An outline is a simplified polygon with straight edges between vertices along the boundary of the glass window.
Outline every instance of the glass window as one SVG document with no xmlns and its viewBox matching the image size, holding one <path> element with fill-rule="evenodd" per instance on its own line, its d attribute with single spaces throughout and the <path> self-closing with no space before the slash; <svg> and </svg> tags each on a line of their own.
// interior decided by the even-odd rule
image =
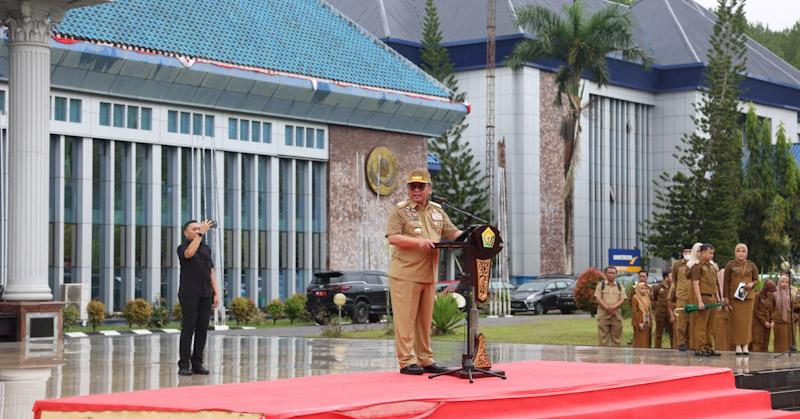
<svg viewBox="0 0 800 419">
<path fill-rule="evenodd" d="M 249 141 L 249 131 L 250 125 L 249 120 L 242 119 L 241 121 L 240 119 L 240 140 L 245 141 Z"/>
<path fill-rule="evenodd" d="M 271 123 L 265 123 L 267 122 L 263 123 L 263 142 L 266 143 L 271 143 Z"/>
<path fill-rule="evenodd" d="M 141 122 L 140 126 L 142 130 L 152 130 L 152 108 L 142 107 L 141 110 Z"/>
<path fill-rule="evenodd" d="M 55 96 L 54 119 L 60 121 L 66 121 L 67 103 L 67 98 Z"/>
<path fill-rule="evenodd" d="M 238 137 L 237 131 L 238 129 L 238 120 L 235 118 L 229 118 L 229 120 L 228 135 L 229 139 L 236 140 Z"/>
<path fill-rule="evenodd" d="M 125 106 L 120 104 L 113 104 L 113 126 L 120 128 L 124 127 Z"/>
<path fill-rule="evenodd" d="M 302 127 L 296 127 L 295 136 L 295 145 L 301 147 L 305 146 L 304 145 L 304 128 Z"/>
<path fill-rule="evenodd" d="M 290 146 L 293 145 L 293 137 L 294 127 L 290 125 L 286 125 L 285 128 L 285 144 Z"/>
<path fill-rule="evenodd" d="M 4 90 L 0 90 L 0 112 L 6 112 L 6 91 Z"/>
<path fill-rule="evenodd" d="M 203 115 L 201 114 L 194 113 L 192 116 L 192 134 L 200 136 L 203 132 L 202 128 L 203 124 Z"/>
<path fill-rule="evenodd" d="M 128 111 L 127 120 L 127 128 L 132 129 L 138 129 L 139 117 L 139 107 L 135 106 L 128 106 L 127 113 Z"/>
<path fill-rule="evenodd" d="M 180 133 L 184 134 L 188 134 L 190 131 L 190 113 L 186 112 L 181 112 L 180 115 Z"/>
<path fill-rule="evenodd" d="M 208 137 L 212 137 L 212 139 L 215 135 L 214 116 L 214 115 L 205 115 L 205 136 Z"/>
<path fill-rule="evenodd" d="M 306 147 L 311 148 L 315 147 L 314 140 L 314 136 L 315 130 L 312 128 L 307 128 L 306 133 Z"/>
<path fill-rule="evenodd" d="M 252 140 L 255 142 L 260 142 L 261 138 L 260 139 L 261 129 L 261 123 L 257 121 L 252 121 Z"/>
<path fill-rule="evenodd" d="M 69 112 L 70 116 L 69 117 L 70 122 L 81 123 L 82 105 L 82 101 L 79 99 L 70 99 L 70 107 Z"/>
<path fill-rule="evenodd" d="M 318 129 L 316 131 L 316 148 L 320 149 L 324 149 L 325 145 L 324 130 Z"/>
<path fill-rule="evenodd" d="M 175 133 L 177 133 L 177 121 L 178 115 L 177 111 L 171 110 L 169 111 L 168 112 L 168 132 Z"/>
<path fill-rule="evenodd" d="M 110 126 L 110 120 L 111 104 L 106 102 L 100 102 L 99 115 L 99 124 L 102 126 Z"/>
</svg>

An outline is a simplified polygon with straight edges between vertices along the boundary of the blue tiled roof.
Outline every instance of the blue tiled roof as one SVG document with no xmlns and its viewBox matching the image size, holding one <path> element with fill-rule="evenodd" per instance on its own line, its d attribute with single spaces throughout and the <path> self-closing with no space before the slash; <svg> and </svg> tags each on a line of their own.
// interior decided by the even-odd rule
<svg viewBox="0 0 800 419">
<path fill-rule="evenodd" d="M 791 150 L 791 151 L 799 165 L 800 163 L 800 143 L 795 143 L 794 145 L 793 143 Z"/>
<path fill-rule="evenodd" d="M 110 3 L 70 10 L 55 30 L 56 34 L 87 40 L 108 42 L 165 53 L 326 79 L 439 97 L 450 96 L 445 88 L 414 65 L 320 0 L 116 0 Z"/>
</svg>

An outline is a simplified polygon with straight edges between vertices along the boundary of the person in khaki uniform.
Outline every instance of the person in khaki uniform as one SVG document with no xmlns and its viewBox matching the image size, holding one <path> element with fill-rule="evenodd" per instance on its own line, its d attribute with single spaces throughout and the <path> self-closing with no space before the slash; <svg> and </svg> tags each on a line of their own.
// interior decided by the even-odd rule
<svg viewBox="0 0 800 419">
<path fill-rule="evenodd" d="M 728 351 L 732 350 L 731 338 L 733 333 L 729 319 L 730 319 L 730 310 L 728 305 L 724 304 L 723 310 L 715 312 L 714 337 L 714 349 L 718 351 Z M 724 274 L 726 269 L 724 268 L 717 271 L 717 280 L 718 286 L 721 291 L 724 301 Z"/>
<path fill-rule="evenodd" d="M 713 330 L 716 310 L 704 308 L 706 304 L 716 303 L 721 300 L 719 293 L 717 281 L 717 270 L 712 261 L 714 254 L 714 248 L 711 244 L 705 243 L 700 246 L 699 261 L 691 267 L 690 276 L 692 283 L 692 287 L 690 299 L 698 305 L 699 311 L 692 314 L 692 331 L 696 356 L 718 356 L 721 354 L 713 350 Z"/>
<path fill-rule="evenodd" d="M 796 344 L 792 340 L 792 325 L 796 319 L 795 312 L 800 308 L 800 304 L 797 300 L 797 296 L 795 291 L 791 289 L 790 282 L 790 272 L 784 270 L 780 275 L 775 298 L 776 304 L 774 322 L 774 351 L 779 353 L 787 351 Z"/>
<path fill-rule="evenodd" d="M 620 284 L 616 282 L 616 276 L 617 272 L 616 268 L 612 266 L 605 267 L 605 279 L 596 285 L 594 296 L 598 304 L 598 311 L 596 316 L 597 322 L 599 346 L 615 346 L 619 348 L 622 334 L 622 321 L 623 319 L 620 307 L 626 301 L 626 295 Z"/>
<path fill-rule="evenodd" d="M 386 235 L 392 250 L 388 273 L 395 334 L 396 352 L 402 374 L 419 375 L 426 373 L 444 372 L 446 368 L 436 363 L 430 344 L 432 318 L 439 253 L 434 244 L 443 238 L 451 240 L 459 236 L 462 232 L 454 226 L 440 204 L 428 201 L 432 190 L 428 170 L 413 170 L 408 173 L 407 182 L 408 199 L 393 206 L 388 217 Z"/>
<path fill-rule="evenodd" d="M 653 319 L 650 290 L 646 283 L 640 282 L 635 285 L 635 291 L 630 301 L 632 312 L 632 325 L 634 333 L 633 344 L 634 348 L 650 348 L 651 344 L 651 335 Z"/>
<path fill-rule="evenodd" d="M 688 276 L 687 262 L 690 257 L 692 246 L 688 244 L 683 246 L 683 258 L 674 262 L 672 266 L 672 272 L 675 282 L 669 296 L 674 308 L 683 308 L 689 301 L 689 297 L 691 286 L 691 281 Z M 675 320 L 675 333 L 679 351 L 685 351 L 691 342 L 689 338 L 690 332 L 689 322 L 690 316 L 684 313 L 680 313 Z"/>
<path fill-rule="evenodd" d="M 663 280 L 652 288 L 655 319 L 655 331 L 654 348 L 658 349 L 662 348 L 662 338 L 665 328 L 670 337 L 670 347 L 674 349 L 676 340 L 674 331 L 675 319 L 669 294 L 674 286 L 671 273 L 665 272 L 663 276 Z"/>
<path fill-rule="evenodd" d="M 763 289 L 756 295 L 753 316 L 751 349 L 755 352 L 768 352 L 771 331 L 774 327 L 775 309 L 776 304 L 774 294 L 776 291 L 776 284 L 771 280 L 765 281 Z"/>
<path fill-rule="evenodd" d="M 745 244 L 740 243 L 735 246 L 735 259 L 728 262 L 725 268 L 723 291 L 725 302 L 731 306 L 730 317 L 730 341 L 735 347 L 736 355 L 743 355 L 749 352 L 748 345 L 751 339 L 754 299 L 753 287 L 759 283 L 759 271 L 755 264 L 747 259 L 748 249 Z M 743 301 L 734 296 L 740 283 L 744 283 L 744 288 L 747 293 Z"/>
</svg>

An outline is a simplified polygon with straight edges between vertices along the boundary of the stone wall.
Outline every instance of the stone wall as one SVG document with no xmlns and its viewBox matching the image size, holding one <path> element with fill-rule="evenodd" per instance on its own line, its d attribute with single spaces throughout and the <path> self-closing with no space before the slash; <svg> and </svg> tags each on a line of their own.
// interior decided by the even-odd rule
<svg viewBox="0 0 800 419">
<path fill-rule="evenodd" d="M 427 168 L 427 145 L 426 138 L 414 135 L 335 125 L 329 125 L 328 218 L 328 265 L 331 270 L 351 270 L 355 269 L 388 270 L 388 245 L 384 235 L 389 207 L 407 198 L 405 185 L 401 183 L 391 195 L 379 197 L 370 189 L 365 176 L 365 162 L 370 151 L 376 147 L 383 146 L 389 148 L 397 158 L 400 174 L 399 181 L 403 181 L 407 171 L 417 168 Z"/>
<path fill-rule="evenodd" d="M 539 116 L 540 120 L 540 151 L 539 155 L 540 173 L 540 209 L 541 243 L 540 247 L 541 263 L 540 274 L 564 273 L 564 248 L 563 244 L 564 230 L 564 201 L 563 197 L 564 185 L 563 169 L 564 165 L 564 142 L 561 136 L 561 126 L 566 107 L 565 102 L 562 110 L 555 103 L 557 89 L 554 74 L 540 70 Z"/>
</svg>

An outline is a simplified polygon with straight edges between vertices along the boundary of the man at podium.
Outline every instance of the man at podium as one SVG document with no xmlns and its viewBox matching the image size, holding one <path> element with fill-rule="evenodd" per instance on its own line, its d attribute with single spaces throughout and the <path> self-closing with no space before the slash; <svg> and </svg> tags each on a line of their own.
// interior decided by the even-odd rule
<svg viewBox="0 0 800 419">
<path fill-rule="evenodd" d="M 398 203 L 391 208 L 387 221 L 386 236 L 392 248 L 388 274 L 395 334 L 396 352 L 402 374 L 419 375 L 446 371 L 446 368 L 436 363 L 430 344 L 431 327 L 439 253 L 433 246 L 442 239 L 453 240 L 462 233 L 454 226 L 440 204 L 428 200 L 432 191 L 429 171 L 420 169 L 409 171 L 407 178 L 407 189 L 408 199 Z"/>
</svg>

